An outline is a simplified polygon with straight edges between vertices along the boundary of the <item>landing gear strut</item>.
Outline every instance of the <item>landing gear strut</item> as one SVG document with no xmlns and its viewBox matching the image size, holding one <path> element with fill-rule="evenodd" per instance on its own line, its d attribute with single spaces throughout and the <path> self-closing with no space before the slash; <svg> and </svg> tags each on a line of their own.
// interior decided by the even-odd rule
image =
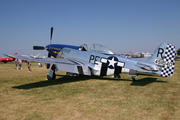
<svg viewBox="0 0 180 120">
<path fill-rule="evenodd" d="M 50 81 L 56 79 L 56 75 L 55 72 L 56 67 L 57 66 L 53 65 L 50 70 L 48 74 L 47 75 L 47 80 Z"/>
<path fill-rule="evenodd" d="M 132 76 L 132 82 L 133 82 L 137 81 L 134 79 L 136 78 Z"/>
</svg>

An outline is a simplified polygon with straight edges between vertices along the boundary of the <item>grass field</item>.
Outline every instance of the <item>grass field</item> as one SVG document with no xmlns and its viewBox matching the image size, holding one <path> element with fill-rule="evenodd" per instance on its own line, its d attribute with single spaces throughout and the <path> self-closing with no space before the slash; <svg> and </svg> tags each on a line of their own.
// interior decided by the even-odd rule
<svg viewBox="0 0 180 120">
<path fill-rule="evenodd" d="M 32 64 L 32 73 L 28 72 L 27 65 L 23 63 L 23 70 L 14 69 L 14 64 L 10 63 L 6 64 L 0 64 L 0 120 L 57 120 L 61 119 L 65 120 L 78 119 L 98 120 L 102 119 L 109 120 L 130 119 L 134 120 L 138 119 L 151 120 L 180 120 L 180 114 L 180 61 L 176 61 L 175 66 L 175 72 L 173 76 L 166 78 L 143 76 L 136 77 L 136 82 L 132 83 L 131 78 L 124 74 L 121 75 L 122 79 L 117 79 L 109 77 L 104 77 L 74 76 L 66 77 L 64 72 L 57 72 L 57 80 L 53 81 L 45 81 L 48 70 L 43 67 L 39 68 L 36 62 Z"/>
</svg>

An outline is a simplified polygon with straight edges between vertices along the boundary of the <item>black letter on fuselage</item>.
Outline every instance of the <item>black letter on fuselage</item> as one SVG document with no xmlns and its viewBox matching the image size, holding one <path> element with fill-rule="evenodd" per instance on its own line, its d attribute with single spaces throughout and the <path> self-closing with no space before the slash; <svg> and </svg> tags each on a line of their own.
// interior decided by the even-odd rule
<svg viewBox="0 0 180 120">
<path fill-rule="evenodd" d="M 94 64 L 98 64 L 95 62 L 99 60 L 96 59 L 101 57 L 97 56 L 96 55 L 94 62 Z"/>
<path fill-rule="evenodd" d="M 94 59 L 94 55 L 91 55 L 89 61 L 90 64 L 92 59 L 93 61 Z"/>
<path fill-rule="evenodd" d="M 161 59 L 162 57 L 163 52 L 164 54 L 164 49 L 160 48 L 158 50 L 157 57 L 158 57 L 160 53 L 161 55 Z"/>
</svg>

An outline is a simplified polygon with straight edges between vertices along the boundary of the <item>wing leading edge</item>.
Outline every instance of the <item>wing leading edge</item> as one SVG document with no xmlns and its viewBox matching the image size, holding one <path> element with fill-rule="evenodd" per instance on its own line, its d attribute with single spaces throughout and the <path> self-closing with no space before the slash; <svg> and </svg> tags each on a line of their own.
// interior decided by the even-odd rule
<svg viewBox="0 0 180 120">
<path fill-rule="evenodd" d="M 31 56 L 25 55 L 15 55 L 3 54 L 6 56 L 13 57 L 11 58 L 16 58 L 29 61 L 39 62 L 44 63 L 48 63 L 56 65 L 56 70 L 61 71 L 63 71 L 73 73 L 84 75 L 91 75 L 91 69 L 95 68 L 94 67 L 94 65 L 81 60 L 68 58 L 69 59 L 65 59 L 49 58 L 45 58 L 37 57 L 35 58 Z"/>
</svg>

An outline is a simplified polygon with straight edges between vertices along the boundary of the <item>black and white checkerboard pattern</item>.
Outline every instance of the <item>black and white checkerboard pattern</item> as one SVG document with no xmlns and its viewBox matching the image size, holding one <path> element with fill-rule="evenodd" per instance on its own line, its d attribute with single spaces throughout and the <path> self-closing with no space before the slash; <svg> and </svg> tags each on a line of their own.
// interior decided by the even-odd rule
<svg viewBox="0 0 180 120">
<path fill-rule="evenodd" d="M 174 71 L 174 67 L 175 63 L 174 65 L 175 53 L 175 46 L 171 44 L 168 44 L 166 47 L 165 51 L 164 60 L 165 61 L 167 62 L 165 63 L 170 63 L 170 65 L 163 65 L 161 71 L 161 76 L 164 77 L 168 77 L 172 75 L 173 75 Z"/>
</svg>

